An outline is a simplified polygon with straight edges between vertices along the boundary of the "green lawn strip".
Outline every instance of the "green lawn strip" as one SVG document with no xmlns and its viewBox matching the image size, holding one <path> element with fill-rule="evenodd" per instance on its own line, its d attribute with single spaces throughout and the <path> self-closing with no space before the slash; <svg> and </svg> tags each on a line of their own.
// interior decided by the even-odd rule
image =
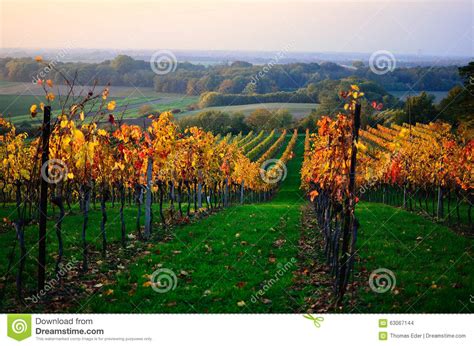
<svg viewBox="0 0 474 346">
<path fill-rule="evenodd" d="M 114 293 L 110 295 L 94 295 L 81 311 L 126 312 L 289 312 L 294 304 L 288 290 L 292 283 L 292 259 L 296 258 L 299 233 L 299 210 L 302 202 L 299 191 L 299 171 L 303 149 L 303 137 L 299 137 L 296 150 L 297 157 L 288 163 L 288 174 L 277 195 L 273 200 L 265 203 L 232 207 L 193 224 L 176 228 L 174 232 L 177 238 L 167 243 L 159 243 L 152 247 L 148 256 L 142 257 L 121 273 L 116 276 L 117 282 L 106 289 L 113 289 Z M 157 293 L 145 283 L 149 281 L 147 276 L 161 268 L 171 269 L 178 276 L 176 288 L 165 293 Z M 290 135 L 275 157 L 279 157 L 288 143 Z"/>
<path fill-rule="evenodd" d="M 362 262 L 356 268 L 356 272 L 364 268 L 367 276 L 375 269 L 384 268 L 391 270 L 397 279 L 395 289 L 386 293 L 375 293 L 368 287 L 368 281 L 363 282 L 358 304 L 355 311 L 368 312 L 396 312 L 405 313 L 416 312 L 420 313 L 433 312 L 469 312 L 470 306 L 469 298 L 474 290 L 472 271 L 474 268 L 472 259 L 473 255 L 473 241 L 457 234 L 443 225 L 437 224 L 413 213 L 378 203 L 361 203 L 357 209 L 357 216 L 361 223 L 357 248 Z"/>
</svg>

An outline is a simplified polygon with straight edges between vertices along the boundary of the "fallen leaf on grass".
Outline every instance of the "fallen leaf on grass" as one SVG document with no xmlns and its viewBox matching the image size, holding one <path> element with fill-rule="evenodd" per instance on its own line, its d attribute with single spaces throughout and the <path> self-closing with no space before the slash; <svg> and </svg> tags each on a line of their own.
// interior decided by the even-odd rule
<svg viewBox="0 0 474 346">
<path fill-rule="evenodd" d="M 239 288 L 244 288 L 242 287 L 246 286 L 247 282 L 240 281 L 242 282 L 238 282 L 235 286 Z"/>
<path fill-rule="evenodd" d="M 273 244 L 273 246 L 277 247 L 278 248 L 282 246 L 286 243 L 286 240 L 284 239 L 280 239 L 276 240 Z"/>
<path fill-rule="evenodd" d="M 112 295 L 114 292 L 114 290 L 110 289 L 107 290 L 103 293 L 107 296 Z"/>
</svg>

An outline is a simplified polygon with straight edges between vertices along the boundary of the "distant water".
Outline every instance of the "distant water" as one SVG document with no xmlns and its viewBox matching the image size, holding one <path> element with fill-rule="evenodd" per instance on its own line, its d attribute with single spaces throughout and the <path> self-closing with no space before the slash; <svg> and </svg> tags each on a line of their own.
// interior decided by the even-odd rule
<svg viewBox="0 0 474 346">
<path fill-rule="evenodd" d="M 420 91 L 415 92 L 407 90 L 405 91 L 387 91 L 391 94 L 401 99 L 401 100 L 405 100 L 409 96 L 413 96 L 418 95 L 422 92 Z M 448 93 L 448 91 L 426 91 L 427 93 L 432 95 L 436 97 L 435 98 L 434 103 L 438 103 L 444 98 L 445 98 Z"/>
</svg>

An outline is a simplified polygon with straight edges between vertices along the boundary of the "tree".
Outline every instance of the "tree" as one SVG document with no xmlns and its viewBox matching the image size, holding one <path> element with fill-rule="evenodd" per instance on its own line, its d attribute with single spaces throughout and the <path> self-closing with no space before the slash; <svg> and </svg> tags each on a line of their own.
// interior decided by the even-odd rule
<svg viewBox="0 0 474 346">
<path fill-rule="evenodd" d="M 263 130 L 269 128 L 268 124 L 271 119 L 273 113 L 266 109 L 261 108 L 263 109 L 258 109 L 254 111 L 245 119 L 245 123 L 249 126 L 249 128 L 255 131 Z"/>
<path fill-rule="evenodd" d="M 129 72 L 133 70 L 135 65 L 135 60 L 129 56 L 125 55 L 119 55 L 113 60 L 112 60 L 110 64 L 112 68 L 116 70 L 120 73 L 124 73 Z"/>
<path fill-rule="evenodd" d="M 430 95 L 423 91 L 420 95 L 416 96 L 408 97 L 405 104 L 404 110 L 409 118 L 408 120 L 413 124 L 417 122 L 426 123 L 432 120 L 436 117 L 436 109 L 433 103 L 434 99 L 434 95 Z"/>
<path fill-rule="evenodd" d="M 218 92 L 223 93 L 233 93 L 234 85 L 234 84 L 233 80 L 229 79 L 225 79 L 220 85 L 218 89 Z"/>
<path fill-rule="evenodd" d="M 469 65 L 459 68 L 459 75 L 463 78 L 464 86 L 456 86 L 452 88 L 438 106 L 438 111 L 440 119 L 456 125 L 463 123 L 470 129 L 474 128 L 474 62 L 470 62 Z"/>
</svg>

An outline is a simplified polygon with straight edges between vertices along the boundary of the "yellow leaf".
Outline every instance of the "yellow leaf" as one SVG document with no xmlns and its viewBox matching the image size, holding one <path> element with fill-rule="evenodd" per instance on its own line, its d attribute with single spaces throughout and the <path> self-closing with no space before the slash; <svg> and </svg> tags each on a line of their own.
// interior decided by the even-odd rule
<svg viewBox="0 0 474 346">
<path fill-rule="evenodd" d="M 356 91 L 360 91 L 359 87 L 356 85 L 351 85 L 351 88 Z"/>
<path fill-rule="evenodd" d="M 113 111 L 114 110 L 116 106 L 116 102 L 114 101 L 110 101 L 109 103 L 108 101 L 107 108 L 109 111 Z"/>
<path fill-rule="evenodd" d="M 48 92 L 46 96 L 46 99 L 49 101 L 54 101 L 55 97 L 55 95 L 53 93 L 49 92 Z"/>
<path fill-rule="evenodd" d="M 83 121 L 84 121 L 85 115 L 83 111 L 81 111 L 80 116 L 80 120 Z"/>
<path fill-rule="evenodd" d="M 25 179 L 29 179 L 30 178 L 30 174 L 28 170 L 24 169 L 20 169 L 20 172 L 21 176 L 25 178 Z"/>
<path fill-rule="evenodd" d="M 361 142 L 359 141 L 355 143 L 356 148 L 357 146 L 358 151 L 362 152 L 366 152 L 367 151 L 367 147 Z"/>
<path fill-rule="evenodd" d="M 153 284 L 152 283 L 151 281 L 148 281 L 144 282 L 142 286 L 145 287 L 149 287 Z"/>
<path fill-rule="evenodd" d="M 75 140 L 79 142 L 84 142 L 85 140 L 84 134 L 82 133 L 83 132 L 77 129 L 74 129 L 73 133 L 74 137 Z"/>
<path fill-rule="evenodd" d="M 37 113 L 37 106 L 38 105 L 34 104 L 30 107 L 30 113 Z"/>
<path fill-rule="evenodd" d="M 53 87 L 53 83 L 51 79 L 47 79 L 49 80 L 46 80 L 46 84 L 50 87 L 52 88 Z"/>
</svg>

